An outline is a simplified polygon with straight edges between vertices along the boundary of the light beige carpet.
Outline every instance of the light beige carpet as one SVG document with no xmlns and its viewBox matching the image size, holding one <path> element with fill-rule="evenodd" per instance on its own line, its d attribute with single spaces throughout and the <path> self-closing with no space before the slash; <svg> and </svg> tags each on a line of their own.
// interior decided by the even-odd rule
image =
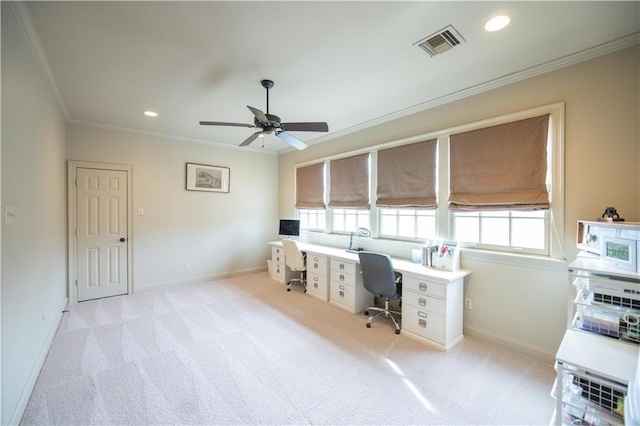
<svg viewBox="0 0 640 426">
<path fill-rule="evenodd" d="M 65 313 L 22 420 L 24 425 L 37 424 L 367 424 L 549 424 L 554 403 L 550 393 L 555 374 L 552 366 L 499 347 L 468 337 L 446 354 L 395 332 L 387 321 L 377 319 L 370 330 L 365 327 L 366 316 L 355 315 L 303 294 L 300 286 L 289 292 L 264 272 L 153 292 L 98 300 L 72 305 L 70 312 Z"/>
</svg>

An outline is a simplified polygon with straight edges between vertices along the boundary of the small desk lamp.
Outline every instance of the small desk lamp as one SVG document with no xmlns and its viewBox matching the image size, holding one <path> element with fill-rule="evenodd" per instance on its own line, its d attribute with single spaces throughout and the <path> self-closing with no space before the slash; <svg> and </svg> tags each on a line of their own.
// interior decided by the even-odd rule
<svg viewBox="0 0 640 426">
<path fill-rule="evenodd" d="M 355 232 L 351 231 L 350 236 L 349 248 L 345 251 L 353 253 L 358 253 L 358 252 L 363 250 L 363 248 L 352 248 L 353 236 L 355 235 L 359 237 L 369 237 L 372 233 L 366 228 L 361 227 Z"/>
</svg>

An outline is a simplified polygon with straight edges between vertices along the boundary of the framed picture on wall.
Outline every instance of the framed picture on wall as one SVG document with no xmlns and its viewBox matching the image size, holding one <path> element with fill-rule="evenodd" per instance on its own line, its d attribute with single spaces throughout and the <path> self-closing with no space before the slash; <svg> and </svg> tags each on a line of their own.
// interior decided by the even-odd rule
<svg viewBox="0 0 640 426">
<path fill-rule="evenodd" d="M 229 192 L 230 168 L 192 163 L 187 163 L 186 168 L 186 189 L 193 191 L 221 192 L 225 193 Z"/>
</svg>

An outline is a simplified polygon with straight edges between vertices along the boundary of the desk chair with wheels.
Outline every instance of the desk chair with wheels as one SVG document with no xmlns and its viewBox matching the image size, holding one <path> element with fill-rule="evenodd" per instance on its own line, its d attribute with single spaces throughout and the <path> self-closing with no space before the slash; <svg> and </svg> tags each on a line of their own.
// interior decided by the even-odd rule
<svg viewBox="0 0 640 426">
<path fill-rule="evenodd" d="M 287 291 L 291 291 L 292 284 L 298 283 L 304 285 L 304 291 L 306 294 L 306 254 L 300 250 L 295 240 L 287 239 L 283 239 L 282 242 L 285 254 L 285 264 L 293 271 L 300 272 L 300 278 L 290 279 L 287 284 Z"/>
<path fill-rule="evenodd" d="M 394 315 L 400 317 L 401 313 L 390 309 L 389 306 L 390 299 L 401 299 L 402 287 L 401 280 L 401 276 L 396 276 L 390 256 L 384 254 L 369 252 L 358 252 L 363 278 L 363 284 L 365 288 L 376 296 L 384 298 L 385 302 L 384 308 L 373 306 L 365 310 L 364 314 L 369 316 L 369 311 L 374 311 L 378 313 L 369 317 L 366 324 L 367 328 L 371 328 L 371 322 L 376 318 L 382 315 L 392 320 L 395 326 L 395 333 L 400 335 L 400 327 L 398 321 Z"/>
</svg>

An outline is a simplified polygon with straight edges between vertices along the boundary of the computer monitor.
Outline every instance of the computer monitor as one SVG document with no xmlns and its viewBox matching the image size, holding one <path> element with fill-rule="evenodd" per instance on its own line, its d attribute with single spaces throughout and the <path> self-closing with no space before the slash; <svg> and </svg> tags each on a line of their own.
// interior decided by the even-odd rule
<svg viewBox="0 0 640 426">
<path fill-rule="evenodd" d="M 281 219 L 279 226 L 279 235 L 288 236 L 299 236 L 300 224 L 300 220 L 288 219 Z"/>
</svg>

